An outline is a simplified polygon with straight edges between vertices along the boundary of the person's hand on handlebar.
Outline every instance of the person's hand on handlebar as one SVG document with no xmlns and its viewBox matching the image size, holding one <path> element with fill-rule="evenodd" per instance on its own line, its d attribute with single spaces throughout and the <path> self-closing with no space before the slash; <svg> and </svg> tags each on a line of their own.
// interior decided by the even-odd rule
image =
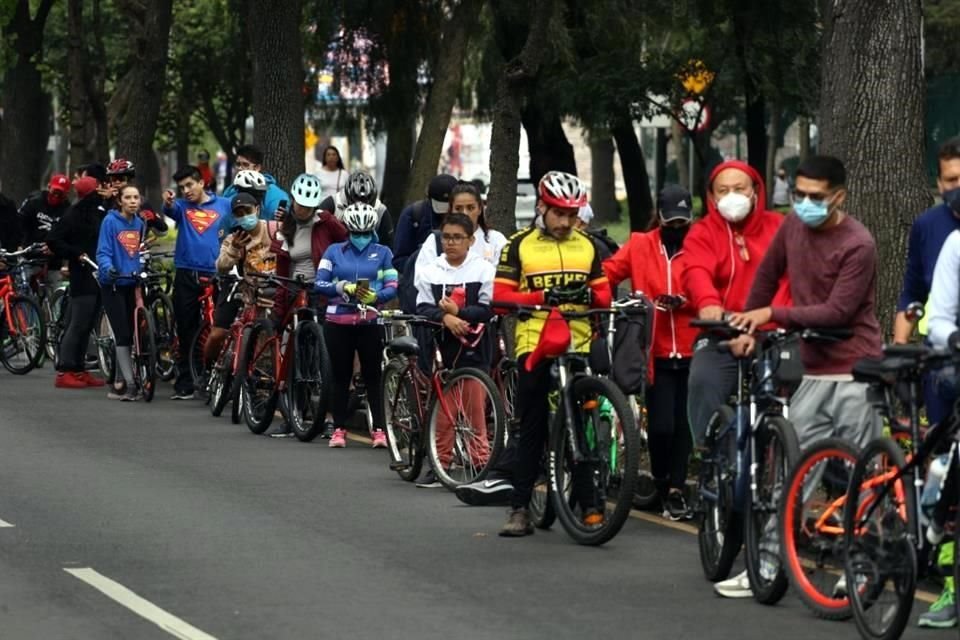
<svg viewBox="0 0 960 640">
<path fill-rule="evenodd" d="M 729 341 L 730 353 L 737 358 L 743 358 L 752 355 L 755 349 L 756 343 L 756 339 L 750 335 L 744 334 Z"/>
<path fill-rule="evenodd" d="M 662 294 L 656 297 L 655 302 L 656 307 L 661 310 L 666 311 L 674 310 L 682 306 L 686 303 L 686 299 L 683 296 Z"/>
<path fill-rule="evenodd" d="M 749 334 L 753 334 L 758 328 L 769 323 L 772 318 L 772 310 L 769 306 L 762 308 L 744 312 L 731 314 L 729 318 L 729 324 L 733 327 L 741 330 Z"/>
<path fill-rule="evenodd" d="M 470 328 L 469 323 L 462 319 L 448 313 L 443 316 L 442 324 L 457 337 L 461 337 L 467 334 Z"/>
<path fill-rule="evenodd" d="M 120 272 L 116 269 L 112 267 L 108 270 L 108 274 L 111 280 L 117 280 L 120 276 Z"/>
<path fill-rule="evenodd" d="M 591 290 L 584 284 L 571 287 L 554 287 L 545 291 L 544 296 L 544 301 L 546 305 L 557 306 L 565 304 L 574 304 L 589 305 L 592 300 Z"/>
<path fill-rule="evenodd" d="M 708 321 L 719 321 L 723 320 L 724 310 L 722 306 L 716 305 L 711 305 L 701 308 L 698 314 L 698 319 Z"/>
</svg>

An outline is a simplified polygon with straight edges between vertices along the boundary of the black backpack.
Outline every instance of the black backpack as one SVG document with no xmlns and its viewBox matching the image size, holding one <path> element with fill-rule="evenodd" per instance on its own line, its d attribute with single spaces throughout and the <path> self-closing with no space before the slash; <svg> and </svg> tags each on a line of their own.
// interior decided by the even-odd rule
<svg viewBox="0 0 960 640">
<path fill-rule="evenodd" d="M 416 313 L 416 305 L 417 291 L 415 285 L 415 276 L 416 264 L 419 253 L 423 245 L 422 245 L 408 257 L 404 267 L 403 272 L 399 274 L 398 283 L 398 299 L 401 310 L 405 313 L 413 314 Z M 436 250 L 438 256 L 442 254 L 442 247 L 439 231 L 433 231 L 431 235 L 433 236 L 435 242 Z"/>
</svg>

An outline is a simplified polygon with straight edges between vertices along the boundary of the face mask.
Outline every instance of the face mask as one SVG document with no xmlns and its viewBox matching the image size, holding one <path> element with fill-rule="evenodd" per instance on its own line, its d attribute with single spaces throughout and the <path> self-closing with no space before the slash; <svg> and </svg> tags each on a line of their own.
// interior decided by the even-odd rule
<svg viewBox="0 0 960 640">
<path fill-rule="evenodd" d="M 47 201 L 50 206 L 56 206 L 62 203 L 66 200 L 66 194 L 62 192 L 53 191 L 49 191 L 47 195 Z"/>
<path fill-rule="evenodd" d="M 237 218 L 237 224 L 245 231 L 249 232 L 256 228 L 259 221 L 259 217 L 255 214 L 251 214 L 241 217 Z"/>
<path fill-rule="evenodd" d="M 753 208 L 753 204 L 751 198 L 739 193 L 728 193 L 717 201 L 716 206 L 721 215 L 728 221 L 732 223 L 737 223 L 741 221 L 749 215 Z"/>
<path fill-rule="evenodd" d="M 350 234 L 350 241 L 358 251 L 362 251 L 372 242 L 373 236 L 369 233 L 362 233 L 358 234 Z"/>
<path fill-rule="evenodd" d="M 689 230 L 689 226 L 685 226 L 679 227 L 674 227 L 662 226 L 660 229 L 661 238 L 664 244 L 668 245 L 677 246 L 681 245 L 686 235 Z"/>
<path fill-rule="evenodd" d="M 814 228 L 818 227 L 826 221 L 830 214 L 830 211 L 826 201 L 815 203 L 808 198 L 804 198 L 801 202 L 796 202 L 793 206 L 793 210 L 803 223 L 810 227 Z"/>
<path fill-rule="evenodd" d="M 944 202 L 956 215 L 960 215 L 960 188 L 955 188 L 943 193 L 942 196 Z"/>
</svg>

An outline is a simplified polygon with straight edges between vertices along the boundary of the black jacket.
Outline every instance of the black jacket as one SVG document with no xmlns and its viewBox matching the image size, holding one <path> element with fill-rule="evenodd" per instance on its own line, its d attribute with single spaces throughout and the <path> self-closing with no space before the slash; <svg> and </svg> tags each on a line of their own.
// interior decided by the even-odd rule
<svg viewBox="0 0 960 640">
<path fill-rule="evenodd" d="M 0 247 L 8 251 L 14 251 L 20 246 L 21 238 L 21 230 L 17 210 L 15 203 L 4 195 L 0 194 Z"/>
<path fill-rule="evenodd" d="M 102 205 L 102 199 L 95 193 L 93 193 L 71 206 L 47 236 L 47 242 L 58 257 L 69 260 L 71 295 L 88 295 L 98 293 L 99 287 L 91 268 L 78 259 L 84 254 L 95 261 L 98 243 L 100 226 L 106 212 Z"/>
</svg>

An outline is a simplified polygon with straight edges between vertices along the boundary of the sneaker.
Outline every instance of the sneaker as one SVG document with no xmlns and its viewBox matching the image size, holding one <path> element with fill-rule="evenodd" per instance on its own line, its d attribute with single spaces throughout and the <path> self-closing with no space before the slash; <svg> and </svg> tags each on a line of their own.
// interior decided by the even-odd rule
<svg viewBox="0 0 960 640">
<path fill-rule="evenodd" d="M 86 388 L 88 384 L 83 376 L 74 372 L 61 372 L 56 374 L 55 383 L 55 388 L 72 389 L 77 389 Z"/>
<path fill-rule="evenodd" d="M 728 598 L 749 598 L 753 597 L 753 593 L 751 589 L 747 572 L 743 572 L 734 577 L 727 580 L 716 583 L 714 586 L 715 593 L 720 596 Z"/>
<path fill-rule="evenodd" d="M 125 393 L 120 399 L 123 402 L 135 402 L 139 401 L 143 399 L 143 394 L 139 390 Z"/>
<path fill-rule="evenodd" d="M 424 474 L 420 480 L 416 483 L 416 487 L 421 488 L 439 488 L 443 486 L 432 469 L 428 469 Z"/>
<path fill-rule="evenodd" d="M 332 438 L 335 432 L 335 424 L 331 421 L 326 421 L 324 430 L 321 436 L 322 439 L 326 439 L 328 440 Z"/>
<path fill-rule="evenodd" d="M 285 421 L 279 424 L 275 430 L 267 434 L 269 437 L 276 438 L 286 438 L 294 436 L 293 430 L 291 426 Z"/>
<path fill-rule="evenodd" d="M 111 385 L 109 389 L 107 394 L 107 398 L 111 400 L 122 400 L 126 394 L 126 390 L 125 385 L 121 384 L 120 386 Z"/>
<path fill-rule="evenodd" d="M 373 432 L 372 437 L 372 448 L 388 448 L 387 437 L 385 431 L 381 429 L 378 429 Z"/>
<path fill-rule="evenodd" d="M 191 400 L 195 398 L 195 393 L 192 391 L 187 392 L 179 391 L 175 391 L 175 393 L 171 396 L 171 400 L 179 401 L 182 400 Z"/>
<path fill-rule="evenodd" d="M 531 521 L 528 510 L 524 508 L 513 508 L 508 513 L 508 520 L 500 530 L 499 535 L 505 537 L 522 537 L 534 534 L 534 527 Z"/>
<path fill-rule="evenodd" d="M 918 622 L 918 627 L 935 628 L 951 628 L 957 625 L 958 620 L 956 612 L 954 591 L 950 589 L 944 589 L 939 598 L 932 604 L 928 610 L 919 617 Z"/>
<path fill-rule="evenodd" d="M 345 448 L 346 444 L 346 430 L 341 428 L 336 428 L 334 432 L 330 439 L 328 447 L 332 448 Z"/>
<path fill-rule="evenodd" d="M 513 490 L 513 483 L 507 478 L 488 478 L 459 486 L 455 491 L 456 497 L 463 503 L 474 506 L 504 505 L 508 503 Z"/>
<path fill-rule="evenodd" d="M 86 371 L 82 372 L 84 373 L 77 374 L 84 379 L 88 387 L 93 387 L 98 388 L 103 387 L 107 384 L 103 379 L 96 376 Z"/>
<path fill-rule="evenodd" d="M 670 519 L 672 521 L 690 520 L 693 517 L 686 503 L 682 492 L 678 491 L 670 491 L 666 499 L 663 501 L 664 505 L 663 517 Z"/>
</svg>

